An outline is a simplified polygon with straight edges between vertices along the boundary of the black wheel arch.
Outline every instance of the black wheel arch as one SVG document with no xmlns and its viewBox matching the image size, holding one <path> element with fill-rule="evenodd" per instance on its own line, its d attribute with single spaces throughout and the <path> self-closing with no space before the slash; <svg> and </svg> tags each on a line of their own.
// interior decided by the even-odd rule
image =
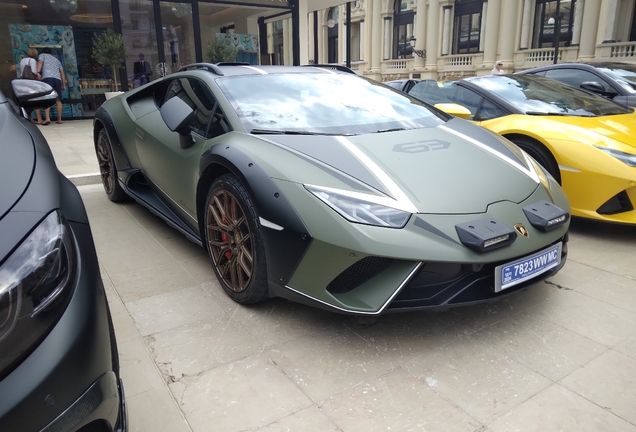
<svg viewBox="0 0 636 432">
<path fill-rule="evenodd" d="M 217 144 L 204 153 L 200 162 L 200 177 L 197 187 L 196 200 L 200 234 L 206 249 L 203 221 L 204 221 L 205 202 L 208 191 L 215 179 L 224 174 L 231 173 L 237 177 L 250 193 L 259 216 L 283 228 L 281 231 L 261 226 L 267 257 L 267 272 L 269 280 L 282 285 L 288 282 L 310 244 L 312 239 L 312 235 L 290 202 L 264 170 L 246 154 L 236 147 L 223 144 Z"/>
<path fill-rule="evenodd" d="M 93 139 L 94 145 L 96 148 L 100 131 L 104 129 L 108 135 L 115 164 L 118 170 L 130 169 L 131 167 L 130 163 L 122 145 L 122 141 L 117 131 L 112 115 L 107 110 L 100 106 L 95 115 L 93 129 Z"/>
<path fill-rule="evenodd" d="M 540 141 L 532 137 L 522 134 L 514 133 L 516 134 L 507 134 L 501 135 L 516 144 L 520 142 L 525 142 L 534 146 L 536 146 L 540 153 L 541 153 L 546 157 L 550 159 L 550 163 L 553 164 L 552 168 L 548 167 L 545 167 L 560 185 L 561 183 L 561 178 L 559 166 L 558 162 L 553 152 L 546 146 Z"/>
</svg>

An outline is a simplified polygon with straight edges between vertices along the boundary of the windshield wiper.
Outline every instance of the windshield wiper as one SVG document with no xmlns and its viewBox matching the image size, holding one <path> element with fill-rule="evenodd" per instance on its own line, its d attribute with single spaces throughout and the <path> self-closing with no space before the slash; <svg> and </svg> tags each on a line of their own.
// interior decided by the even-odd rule
<svg viewBox="0 0 636 432">
<path fill-rule="evenodd" d="M 524 114 L 528 115 L 541 116 L 566 116 L 569 115 L 564 113 L 550 112 L 530 111 L 529 111 L 528 111 Z"/>
<path fill-rule="evenodd" d="M 378 130 L 374 133 L 381 133 L 390 132 L 406 130 L 406 128 L 390 128 L 388 129 L 384 129 Z"/>
<path fill-rule="evenodd" d="M 279 135 L 283 134 L 292 135 L 325 135 L 317 133 L 308 131 L 288 130 L 265 129 L 259 129 L 255 128 L 250 131 L 251 134 L 274 134 Z"/>
</svg>

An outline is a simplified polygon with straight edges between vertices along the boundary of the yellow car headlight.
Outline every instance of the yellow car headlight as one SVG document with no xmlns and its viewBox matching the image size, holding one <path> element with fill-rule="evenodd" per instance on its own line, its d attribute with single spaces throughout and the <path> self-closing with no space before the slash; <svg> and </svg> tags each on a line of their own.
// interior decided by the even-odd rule
<svg viewBox="0 0 636 432">
<path fill-rule="evenodd" d="M 632 167 L 636 167 L 636 155 L 620 151 L 605 147 L 595 146 L 598 149 L 610 155 L 624 163 Z"/>
</svg>

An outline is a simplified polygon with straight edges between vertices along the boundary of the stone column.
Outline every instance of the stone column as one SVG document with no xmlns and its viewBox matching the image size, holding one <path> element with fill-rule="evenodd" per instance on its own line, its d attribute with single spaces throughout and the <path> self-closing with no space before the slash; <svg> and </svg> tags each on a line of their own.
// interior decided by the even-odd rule
<svg viewBox="0 0 636 432">
<path fill-rule="evenodd" d="M 384 40 L 383 45 L 384 51 L 383 60 L 388 60 L 392 58 L 391 51 L 391 17 L 384 17 Z"/>
<path fill-rule="evenodd" d="M 484 49 L 484 61 L 483 65 L 486 69 L 490 69 L 493 67 L 497 57 L 500 15 L 501 4 L 501 0 L 488 0 L 488 7 L 486 19 L 486 27 Z M 512 38 L 515 34 L 507 36 Z"/>
<path fill-rule="evenodd" d="M 523 50 L 528 49 L 530 45 L 529 38 L 531 25 L 532 11 L 532 0 L 524 0 L 522 20 L 522 24 L 520 42 L 520 49 Z"/>
<path fill-rule="evenodd" d="M 517 19 L 519 3 L 518 1 L 504 1 L 501 13 L 501 30 L 499 44 L 501 48 L 500 60 L 504 62 L 504 67 L 509 73 L 513 72 L 514 57 L 514 53 L 516 38 Z"/>
<path fill-rule="evenodd" d="M 346 42 L 348 37 L 345 14 L 346 14 L 346 10 L 345 5 L 340 5 L 338 14 L 339 18 L 337 25 L 338 25 L 338 59 L 340 64 L 346 64 Z"/>
<path fill-rule="evenodd" d="M 417 6 L 415 20 L 415 32 L 414 37 L 416 38 L 415 49 L 418 50 L 424 50 L 426 39 L 426 0 L 417 0 Z M 425 58 L 415 55 L 414 60 L 414 69 L 421 70 L 425 67 Z"/>
<path fill-rule="evenodd" d="M 283 65 L 293 65 L 293 46 L 292 41 L 293 35 L 292 26 L 292 22 L 291 18 L 283 20 Z"/>
<path fill-rule="evenodd" d="M 443 19 L 442 42 L 442 50 L 441 54 L 446 55 L 450 54 L 450 42 L 451 20 L 451 16 L 452 6 L 443 6 Z"/>
<path fill-rule="evenodd" d="M 480 52 L 484 52 L 485 40 L 486 24 L 486 20 L 488 8 L 488 2 L 484 2 L 482 6 L 481 22 L 480 31 L 480 43 L 479 50 Z"/>
<path fill-rule="evenodd" d="M 575 9 L 573 27 L 573 32 L 572 37 L 571 46 L 578 46 L 580 42 L 582 26 L 582 22 L 585 0 L 578 0 L 575 5 Z"/>
<path fill-rule="evenodd" d="M 328 36 L 327 34 L 328 28 L 326 24 L 326 17 L 329 10 L 320 10 L 319 13 L 318 25 L 319 27 L 318 34 L 319 46 L 319 50 L 318 63 L 322 64 L 326 64 L 328 59 L 327 46 L 328 48 Z"/>
<path fill-rule="evenodd" d="M 307 2 L 298 2 L 299 12 L 299 34 L 300 60 L 299 58 L 300 65 L 304 65 L 308 64 L 309 56 L 309 48 L 310 44 L 309 40 L 310 34 L 310 30 L 309 21 L 311 21 L 313 26 L 313 16 L 308 11 Z M 313 38 L 313 30 L 311 34 Z"/>
<path fill-rule="evenodd" d="M 429 9 L 427 19 L 426 47 L 427 53 L 426 65 L 428 70 L 433 71 L 437 70 L 439 38 L 440 5 L 438 0 L 429 0 Z"/>
<path fill-rule="evenodd" d="M 382 0 L 374 0 L 367 6 L 372 6 L 370 13 L 372 18 L 371 33 L 371 48 L 372 52 L 371 57 L 371 73 L 379 75 L 381 74 L 381 62 L 382 50 L 381 46 L 382 26 L 381 8 L 382 4 Z"/>
<path fill-rule="evenodd" d="M 616 31 L 617 17 L 619 11 L 618 4 L 618 0 L 607 0 L 607 14 L 606 18 L 604 35 L 602 43 L 611 43 L 616 42 L 615 31 Z"/>
<path fill-rule="evenodd" d="M 581 32 L 580 46 L 579 51 L 579 60 L 582 61 L 594 59 L 595 53 L 595 49 L 598 29 L 601 0 L 586 0 L 583 12 L 582 28 L 588 29 L 584 32 Z"/>
</svg>

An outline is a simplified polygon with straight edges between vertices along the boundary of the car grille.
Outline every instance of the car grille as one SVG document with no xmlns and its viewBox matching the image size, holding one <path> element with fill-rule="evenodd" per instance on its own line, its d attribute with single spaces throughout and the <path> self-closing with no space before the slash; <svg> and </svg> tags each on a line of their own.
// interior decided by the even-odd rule
<svg viewBox="0 0 636 432">
<path fill-rule="evenodd" d="M 355 263 L 341 273 L 328 284 L 327 291 L 334 294 L 340 294 L 348 292 L 352 290 L 373 278 L 389 267 L 395 260 L 388 258 L 369 256 Z"/>
<path fill-rule="evenodd" d="M 509 260 L 481 265 L 473 264 L 427 262 L 420 269 L 396 297 L 388 307 L 389 310 L 416 308 L 447 307 L 458 304 L 467 304 L 480 302 L 506 295 L 515 291 L 522 290 L 556 273 L 561 266 L 555 268 L 514 287 L 495 293 L 494 289 L 495 281 L 495 267 L 517 259 L 512 257 Z M 565 262 L 567 253 L 567 236 L 553 243 L 563 242 L 562 253 L 562 266 Z"/>
</svg>

